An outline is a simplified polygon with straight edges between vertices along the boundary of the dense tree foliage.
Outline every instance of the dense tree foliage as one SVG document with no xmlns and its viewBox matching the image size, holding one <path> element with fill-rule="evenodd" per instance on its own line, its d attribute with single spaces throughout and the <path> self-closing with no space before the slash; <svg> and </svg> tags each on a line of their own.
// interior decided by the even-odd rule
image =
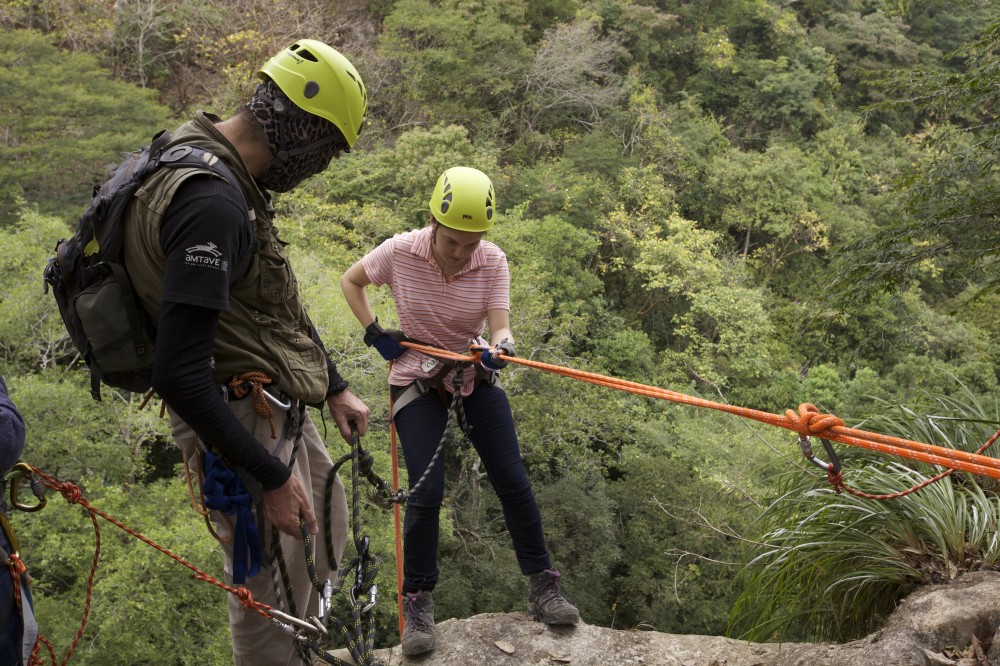
<svg viewBox="0 0 1000 666">
<path fill-rule="evenodd" d="M 905 73 L 897 71 L 881 81 L 895 96 L 871 108 L 878 110 L 910 106 L 926 114 L 928 125 L 920 136 L 925 147 L 918 161 L 901 175 L 900 182 L 907 214 L 888 223 L 870 238 L 858 243 L 862 260 L 853 268 L 845 269 L 850 284 L 861 284 L 869 290 L 907 280 L 940 283 L 946 293 L 970 282 L 994 291 L 1000 284 L 993 270 L 998 243 L 997 212 L 1000 201 L 997 146 L 1000 139 L 1000 124 L 995 110 L 1000 79 L 995 62 L 1000 44 L 1000 22 L 991 23 L 978 39 L 953 54 L 965 65 L 960 71 L 925 68 Z M 937 284 L 924 287 L 932 293 L 939 290 Z"/>
<path fill-rule="evenodd" d="M 47 211 L 65 213 L 85 199 L 87 185 L 100 181 L 107 167 L 139 142 L 148 138 L 167 122 L 167 110 L 155 102 L 152 93 L 113 79 L 89 54 L 61 51 L 41 35 L 28 31 L 5 32 L 0 52 L 0 119 L 4 140 L 0 145 L 0 197 L 9 202 L 26 201 Z M 9 222 L 16 216 L 16 206 L 10 205 L 0 211 L 0 223 Z"/>
<path fill-rule="evenodd" d="M 354 391 L 373 408 L 366 444 L 385 478 L 391 469 L 385 363 L 362 343 L 358 326 L 335 286 L 342 271 L 388 236 L 427 223 L 427 198 L 439 172 L 455 163 L 478 167 L 493 177 L 502 217 L 490 234 L 511 260 L 513 327 L 521 356 L 774 412 L 809 401 L 849 422 L 943 443 L 938 429 L 916 427 L 924 413 L 978 419 L 976 426 L 944 430 L 953 445 L 973 449 L 997 423 L 1000 298 L 995 292 L 997 181 L 997 3 L 992 1 L 746 0 L 695 2 L 620 0 L 381 0 L 377 2 L 87 2 L 0 0 L 0 357 L 0 368 L 28 422 L 28 461 L 81 484 L 91 501 L 212 573 L 219 573 L 217 549 L 187 497 L 184 468 L 155 405 L 139 411 L 141 396 L 113 393 L 100 405 L 89 399 L 88 377 L 40 283 L 45 261 L 108 162 L 201 107 L 226 115 L 248 92 L 265 57 L 297 36 L 320 37 L 349 54 L 368 83 L 371 116 L 356 150 L 274 204 L 312 317 Z M 556 564 L 587 622 L 609 626 L 782 638 L 846 638 L 870 630 L 912 587 L 939 579 L 961 556 L 994 566 L 996 484 L 961 475 L 910 503 L 832 502 L 821 474 L 795 457 L 794 436 L 722 414 L 645 398 L 513 365 L 504 378 Z M 224 594 L 103 524 L 105 553 L 97 574 L 91 620 L 74 660 L 86 663 L 223 663 L 229 658 Z M 523 609 L 526 595 L 496 501 L 474 455 L 450 437 L 437 618 Z M 32 572 L 43 632 L 68 647 L 81 613 L 92 551 L 86 515 L 56 498 L 42 514 L 12 516 Z M 396 641 L 392 515 L 366 504 L 365 525 L 383 562 L 377 620 L 380 646 Z M 892 491 L 935 471 L 853 452 L 843 455 L 855 482 L 870 490 Z M 911 530 L 910 523 L 955 516 L 969 506 L 994 512 L 988 520 L 932 535 Z M 896 552 L 852 585 L 845 583 L 846 549 Z M 809 549 L 847 523 L 889 525 L 877 540 L 859 526 L 822 553 Z M 388 293 L 375 289 L 371 302 L 384 323 L 394 318 Z M 335 457 L 347 451 L 333 427 L 324 434 Z M 954 551 L 963 534 L 976 552 Z"/>
</svg>

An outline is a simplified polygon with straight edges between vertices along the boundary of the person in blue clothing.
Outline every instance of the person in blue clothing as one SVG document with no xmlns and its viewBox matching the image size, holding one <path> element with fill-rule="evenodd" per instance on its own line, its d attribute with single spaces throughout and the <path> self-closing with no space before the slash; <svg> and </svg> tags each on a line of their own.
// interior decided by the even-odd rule
<svg viewBox="0 0 1000 666">
<path fill-rule="evenodd" d="M 12 545 L 5 530 L 0 529 L 0 561 L 4 566 L 4 571 L 0 573 L 0 665 L 13 666 L 28 664 L 38 633 L 34 618 L 27 574 L 18 570 L 11 559 Z M 25 441 L 25 427 L 22 417 L 11 400 L 4 379 L 0 375 L 0 479 L 16 464 L 22 452 Z M 0 491 L 0 511 L 6 520 L 6 504 Z M 17 600 L 15 585 L 20 588 L 20 601 Z"/>
</svg>

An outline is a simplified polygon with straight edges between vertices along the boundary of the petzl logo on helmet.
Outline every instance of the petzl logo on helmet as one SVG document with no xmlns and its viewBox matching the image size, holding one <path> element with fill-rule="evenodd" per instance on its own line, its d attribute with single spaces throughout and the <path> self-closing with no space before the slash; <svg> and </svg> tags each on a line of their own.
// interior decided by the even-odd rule
<svg viewBox="0 0 1000 666">
<path fill-rule="evenodd" d="M 228 271 L 228 262 L 221 258 L 222 254 L 217 248 L 216 244 L 209 242 L 210 243 L 196 245 L 186 249 L 185 264 L 193 266 L 205 266 L 224 271 Z"/>
</svg>

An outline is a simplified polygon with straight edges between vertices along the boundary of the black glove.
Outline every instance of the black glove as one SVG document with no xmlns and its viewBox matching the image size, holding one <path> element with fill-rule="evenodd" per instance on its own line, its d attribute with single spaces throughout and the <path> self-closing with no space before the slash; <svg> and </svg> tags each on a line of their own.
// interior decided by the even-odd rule
<svg viewBox="0 0 1000 666">
<path fill-rule="evenodd" d="M 512 357 L 516 356 L 514 345 L 515 344 L 505 337 L 501 342 L 494 347 L 486 349 L 481 352 L 480 360 L 483 366 L 489 369 L 496 371 L 500 370 L 508 365 L 508 361 L 503 357 Z"/>
<path fill-rule="evenodd" d="M 383 329 L 376 320 L 365 329 L 364 343 L 368 346 L 374 346 L 385 360 L 393 360 L 403 355 L 407 351 L 399 342 L 410 341 L 402 331 L 394 329 Z"/>
</svg>

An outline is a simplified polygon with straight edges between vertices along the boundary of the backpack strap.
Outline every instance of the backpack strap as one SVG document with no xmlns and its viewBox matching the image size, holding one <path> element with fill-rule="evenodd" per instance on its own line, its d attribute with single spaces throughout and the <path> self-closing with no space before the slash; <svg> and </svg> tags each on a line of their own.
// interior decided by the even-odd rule
<svg viewBox="0 0 1000 666">
<path fill-rule="evenodd" d="M 224 179 L 238 192 L 241 199 L 244 203 L 244 208 L 247 208 L 246 197 L 239 180 L 227 164 L 215 153 L 195 145 L 181 144 L 172 147 L 156 156 L 158 168 L 171 168 L 176 169 L 193 168 L 208 172 Z"/>
<path fill-rule="evenodd" d="M 171 138 L 170 132 L 166 129 L 162 129 L 153 136 L 149 148 L 149 154 L 158 160 L 160 153 L 169 142 Z"/>
</svg>

